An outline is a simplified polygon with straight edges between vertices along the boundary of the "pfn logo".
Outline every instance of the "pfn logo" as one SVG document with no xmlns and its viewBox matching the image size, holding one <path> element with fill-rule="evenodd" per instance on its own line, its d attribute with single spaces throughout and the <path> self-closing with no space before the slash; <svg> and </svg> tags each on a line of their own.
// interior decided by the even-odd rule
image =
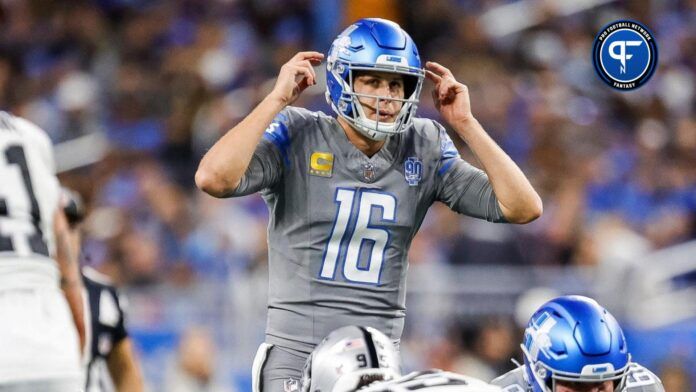
<svg viewBox="0 0 696 392">
<path fill-rule="evenodd" d="M 626 61 L 631 59 L 634 56 L 631 54 L 626 54 L 626 46 L 640 46 L 642 43 L 642 41 L 615 41 L 610 44 L 608 49 L 610 57 L 614 59 L 619 60 L 621 63 L 620 73 L 625 75 L 626 71 Z M 619 48 L 619 52 L 617 54 L 616 50 L 617 46 Z"/>
<path fill-rule="evenodd" d="M 658 52 L 654 38 L 648 29 L 640 23 L 628 20 L 620 20 L 607 25 L 596 37 L 593 48 L 593 62 L 596 72 L 605 83 L 618 90 L 631 90 L 640 87 L 650 79 L 656 69 Z"/>
</svg>

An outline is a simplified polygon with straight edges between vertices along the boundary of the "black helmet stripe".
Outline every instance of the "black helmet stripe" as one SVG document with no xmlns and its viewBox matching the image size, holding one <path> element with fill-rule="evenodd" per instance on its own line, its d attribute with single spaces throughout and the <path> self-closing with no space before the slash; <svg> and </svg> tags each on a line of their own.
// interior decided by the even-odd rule
<svg viewBox="0 0 696 392">
<path fill-rule="evenodd" d="M 379 363 L 375 345 L 373 341 L 372 336 L 364 327 L 360 326 L 359 328 L 362 332 L 365 340 L 370 358 L 372 368 L 379 368 Z"/>
</svg>

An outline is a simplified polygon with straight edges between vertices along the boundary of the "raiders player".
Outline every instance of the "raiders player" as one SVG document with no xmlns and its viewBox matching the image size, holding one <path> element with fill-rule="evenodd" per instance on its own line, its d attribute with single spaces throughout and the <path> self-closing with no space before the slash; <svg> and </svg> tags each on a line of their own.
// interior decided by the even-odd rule
<svg viewBox="0 0 696 392">
<path fill-rule="evenodd" d="M 506 374 L 495 379 L 492 383 L 501 386 L 505 392 L 665 392 L 660 379 L 649 370 L 632 361 L 623 332 L 615 318 L 594 300 L 583 296 L 562 296 L 545 303 L 532 316 L 525 331 L 524 341 L 521 346 L 524 356 L 524 364 Z"/>
<path fill-rule="evenodd" d="M 28 121 L 5 112 L 0 112 L 0 391 L 74 392 L 80 388 L 80 342 L 84 329 L 82 314 L 81 283 L 76 256 L 70 252 L 67 236 L 67 222 L 59 203 L 61 191 L 56 175 L 51 141 L 43 130 Z"/>
<path fill-rule="evenodd" d="M 378 382 L 358 391 L 362 392 L 405 392 L 409 391 L 428 392 L 503 392 L 500 388 L 475 378 L 455 373 L 434 369 L 425 371 L 414 372 L 396 380 L 384 382 Z"/>
<path fill-rule="evenodd" d="M 330 333 L 309 356 L 303 371 L 302 392 L 389 392 L 414 391 L 443 392 L 500 392 L 499 388 L 477 379 L 449 372 L 444 372 L 436 369 L 411 373 L 403 377 L 399 376 L 399 357 L 392 342 L 382 333 L 370 327 L 349 326 L 338 329 Z"/>
<path fill-rule="evenodd" d="M 440 200 L 456 212 L 495 222 L 526 223 L 540 216 L 542 208 L 540 198 L 516 164 L 492 140 L 471 113 L 467 87 L 456 81 L 451 71 L 432 61 L 422 65 L 415 43 L 396 23 L 381 19 L 360 19 L 337 37 L 329 50 L 326 66 L 326 97 L 337 117 L 290 106 L 305 89 L 317 83 L 314 68 L 325 56 L 317 52 L 300 52 L 281 68 L 273 90 L 248 116 L 222 137 L 203 157 L 195 177 L 198 188 L 216 197 L 235 197 L 261 192 L 269 208 L 269 293 L 266 338 L 257 355 L 266 359 L 257 383 L 274 392 L 299 379 L 307 355 L 331 330 L 348 325 L 372 326 L 398 342 L 404 326 L 408 249 L 430 205 Z M 442 117 L 475 154 L 485 170 L 479 170 L 462 160 L 443 126 L 430 119 L 414 118 L 424 77 L 433 82 L 432 99 Z"/>
<path fill-rule="evenodd" d="M 125 326 L 123 306 L 123 299 L 108 277 L 89 267 L 83 266 L 82 273 L 85 289 L 84 297 L 86 333 L 87 344 L 83 358 L 86 379 L 85 384 L 86 392 L 105 392 L 109 391 L 138 392 L 143 390 L 143 381 L 138 362 Z M 70 226 L 70 241 L 74 253 L 79 254 L 81 246 L 81 238 L 80 225 L 85 215 L 84 205 L 79 195 L 72 191 L 64 189 L 64 210 Z"/>
<path fill-rule="evenodd" d="M 374 328 L 358 326 L 347 326 L 332 331 L 316 348 L 309 356 L 304 366 L 302 381 L 302 392 L 344 392 L 355 391 L 374 382 L 394 379 L 400 376 L 400 358 L 389 338 Z"/>
</svg>

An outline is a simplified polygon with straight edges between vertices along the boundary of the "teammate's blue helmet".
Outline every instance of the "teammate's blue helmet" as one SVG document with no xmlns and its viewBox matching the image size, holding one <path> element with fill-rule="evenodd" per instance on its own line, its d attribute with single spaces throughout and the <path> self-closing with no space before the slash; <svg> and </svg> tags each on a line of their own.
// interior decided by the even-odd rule
<svg viewBox="0 0 696 392">
<path fill-rule="evenodd" d="M 373 140 L 383 140 L 390 135 L 399 133 L 407 129 L 415 115 L 425 73 L 422 67 L 417 47 L 411 38 L 398 24 L 384 19 L 370 18 L 359 20 L 345 30 L 333 41 L 327 57 L 327 88 L 326 95 L 327 101 L 338 115 L 347 120 L 354 128 Z M 354 71 L 374 71 L 396 73 L 403 75 L 405 92 L 404 99 L 400 99 L 355 93 L 353 89 Z M 358 98 L 377 98 L 377 108 L 381 100 L 397 100 L 403 103 L 401 109 L 393 123 L 383 122 L 367 119 Z"/>
<path fill-rule="evenodd" d="M 631 361 L 623 331 L 614 317 L 594 300 L 583 296 L 562 296 L 545 303 L 532 316 L 525 331 L 524 341 L 521 347 L 524 354 L 526 378 L 534 392 L 554 392 L 556 380 L 575 382 L 598 382 L 613 380 L 616 384 L 616 390 L 621 392 Z"/>
</svg>

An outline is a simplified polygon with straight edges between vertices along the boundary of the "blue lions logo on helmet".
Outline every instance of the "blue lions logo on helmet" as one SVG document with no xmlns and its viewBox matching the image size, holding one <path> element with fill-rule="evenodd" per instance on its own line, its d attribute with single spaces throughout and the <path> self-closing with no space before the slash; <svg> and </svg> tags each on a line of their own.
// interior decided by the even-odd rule
<svg viewBox="0 0 696 392">
<path fill-rule="evenodd" d="M 401 133 L 410 125 L 416 111 L 423 81 L 425 75 L 416 46 L 410 36 L 395 23 L 384 19 L 369 18 L 360 20 L 346 29 L 333 41 L 327 57 L 327 88 L 326 95 L 327 101 L 337 115 L 345 119 L 357 130 L 373 140 L 383 140 L 390 135 Z M 356 93 L 353 88 L 354 71 L 370 71 L 395 73 L 403 76 L 405 94 L 403 99 L 373 96 L 365 94 Z M 375 98 L 379 100 L 393 100 L 402 102 L 401 108 L 394 122 L 384 122 L 367 118 L 359 101 L 359 97 Z"/>
<path fill-rule="evenodd" d="M 526 379 L 534 392 L 550 392 L 555 390 L 555 381 L 560 380 L 574 382 L 600 382 L 612 380 L 618 383 L 617 390 L 621 390 L 631 362 L 623 332 L 615 318 L 595 301 L 589 298 L 580 296 L 563 296 L 550 301 L 540 307 L 531 318 L 525 331 L 524 341 L 521 346 L 524 356 Z"/>
</svg>

